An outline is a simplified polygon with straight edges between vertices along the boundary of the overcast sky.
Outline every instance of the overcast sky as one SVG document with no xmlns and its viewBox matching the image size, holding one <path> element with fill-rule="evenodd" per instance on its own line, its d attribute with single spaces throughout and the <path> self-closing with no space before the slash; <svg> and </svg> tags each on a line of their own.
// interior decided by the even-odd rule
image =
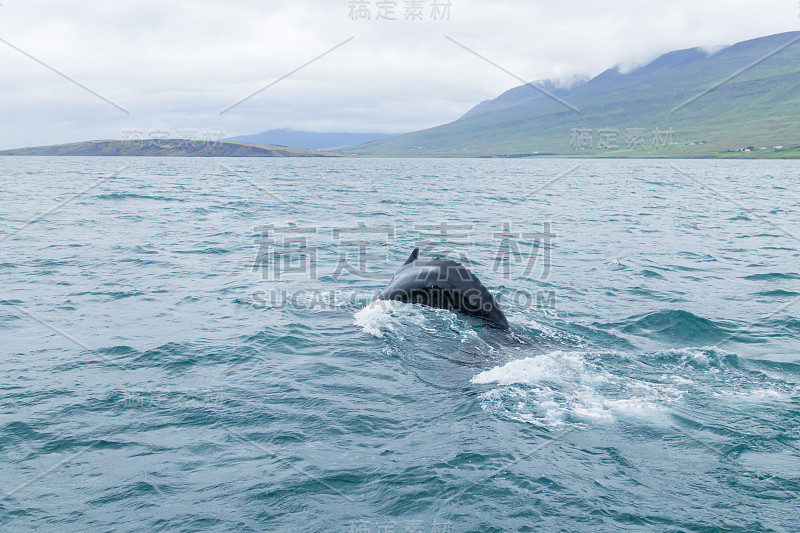
<svg viewBox="0 0 800 533">
<path fill-rule="evenodd" d="M 511 76 L 447 40 L 447 35 L 527 80 L 562 79 L 595 75 L 618 64 L 629 70 L 671 50 L 699 46 L 711 48 L 761 36 L 800 29 L 800 6 L 797 0 L 721 0 L 619 1 L 451 0 L 448 19 L 440 6 L 438 21 L 432 17 L 433 5 L 447 0 L 384 0 L 385 6 L 395 5 L 394 20 L 377 19 L 381 0 L 362 1 L 371 18 L 353 20 L 352 0 L 247 0 L 213 1 L 3 0 L 0 6 L 1 149 L 103 138 L 121 138 L 129 131 L 182 133 L 224 131 L 227 136 L 284 128 L 318 131 L 405 132 L 450 122 L 481 101 L 521 84 Z M 351 37 L 353 39 L 225 113 L 220 112 Z M 124 109 L 127 113 L 43 66 L 37 59 Z M 422 20 L 405 20 L 406 10 L 415 2 L 422 4 Z"/>
</svg>

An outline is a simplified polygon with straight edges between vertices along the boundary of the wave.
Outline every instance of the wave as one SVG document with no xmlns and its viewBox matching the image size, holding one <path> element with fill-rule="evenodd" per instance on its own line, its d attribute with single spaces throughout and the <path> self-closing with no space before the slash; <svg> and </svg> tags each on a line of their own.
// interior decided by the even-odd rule
<svg viewBox="0 0 800 533">
<path fill-rule="evenodd" d="M 113 301 L 133 297 L 144 296 L 146 293 L 136 290 L 131 290 L 129 291 L 85 291 L 74 293 L 70 296 L 104 296 L 109 298 Z"/>
<path fill-rule="evenodd" d="M 175 250 L 174 253 L 183 254 L 209 254 L 214 255 L 227 254 L 231 252 L 231 250 L 219 247 L 210 247 L 206 248 L 201 248 L 185 250 Z"/>
<path fill-rule="evenodd" d="M 633 316 L 620 322 L 595 325 L 601 329 L 609 329 L 616 330 L 629 335 L 633 335 L 675 343 L 686 344 L 713 344 L 726 338 L 734 332 L 735 328 L 731 325 L 713 321 L 683 310 L 661 310 L 655 312 Z"/>
<path fill-rule="evenodd" d="M 793 297 L 800 296 L 800 293 L 792 291 L 780 289 L 775 290 L 763 291 L 756 293 L 758 296 L 777 297 Z"/>
<path fill-rule="evenodd" d="M 184 199 L 161 196 L 155 196 L 132 193 L 121 193 L 116 192 L 112 193 L 107 193 L 94 196 L 95 199 L 104 200 L 128 200 L 132 199 L 136 200 L 140 199 L 173 202 L 185 202 Z"/>
<path fill-rule="evenodd" d="M 787 280 L 793 280 L 800 279 L 800 275 L 796 273 L 761 273 L 746 276 L 742 279 L 753 281 L 764 281 Z"/>
</svg>

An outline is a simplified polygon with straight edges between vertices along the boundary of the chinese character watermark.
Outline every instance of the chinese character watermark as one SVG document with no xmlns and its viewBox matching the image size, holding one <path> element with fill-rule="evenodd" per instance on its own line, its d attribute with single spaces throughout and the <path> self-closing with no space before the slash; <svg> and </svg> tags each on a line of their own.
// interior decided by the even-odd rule
<svg viewBox="0 0 800 533">
<path fill-rule="evenodd" d="M 461 262 L 470 263 L 467 254 L 468 250 L 472 245 L 470 231 L 474 228 L 470 224 L 452 224 L 445 221 L 438 224 L 415 225 L 415 229 L 419 234 L 419 238 L 415 244 L 424 254 L 445 257 L 455 255 Z"/>
<path fill-rule="evenodd" d="M 347 531 L 350 533 L 450 533 L 452 530 L 452 522 L 435 520 L 431 523 L 427 523 L 421 520 L 358 520 L 350 523 Z"/>
<path fill-rule="evenodd" d="M 373 0 L 348 0 L 347 9 L 349 19 L 353 21 L 367 20 L 376 21 L 396 21 L 400 20 L 421 22 L 425 20 L 438 21 L 449 21 L 451 17 L 452 0 Z"/>
<path fill-rule="evenodd" d="M 202 389 L 188 389 L 184 390 L 127 390 L 123 392 L 120 402 L 124 408 L 157 409 L 170 405 L 180 405 L 193 408 L 217 408 L 224 404 L 225 399 L 222 390 Z"/>
<path fill-rule="evenodd" d="M 622 148 L 621 141 L 621 131 L 617 128 L 600 128 L 596 130 L 597 138 L 597 144 L 595 144 L 594 130 L 590 128 L 572 128 L 571 133 L 570 147 L 575 151 L 592 150 L 618 150 Z M 625 128 L 624 133 L 625 150 L 637 150 L 670 148 L 676 144 L 673 140 L 674 129 L 663 130 L 656 127 L 652 131 L 645 128 Z"/>
<path fill-rule="evenodd" d="M 575 128 L 571 130 L 571 145 L 575 150 L 592 149 L 593 147 L 593 143 L 592 130 L 587 128 Z"/>
<path fill-rule="evenodd" d="M 292 223 L 285 226 L 263 225 L 255 228 L 256 257 L 251 270 L 260 273 L 263 280 L 277 281 L 301 278 L 317 279 L 318 273 L 336 279 L 347 276 L 373 281 L 390 279 L 398 266 L 387 265 L 388 247 L 395 237 L 395 228 L 391 226 L 372 226 L 362 222 L 352 225 L 332 228 L 328 231 L 321 231 L 316 227 L 305 227 Z M 490 270 L 505 279 L 547 280 L 551 272 L 553 241 L 556 235 L 550 222 L 541 223 L 541 229 L 514 227 L 508 222 L 491 235 L 496 242 Z M 255 309 L 284 309 L 330 310 L 362 307 L 380 293 L 380 285 L 369 290 L 341 291 L 337 289 L 288 290 L 275 286 L 255 291 L 250 296 Z M 449 270 L 437 273 L 446 277 L 457 274 L 466 282 L 475 276 L 463 263 L 470 264 L 467 254 L 472 247 L 472 225 L 442 222 L 434 224 L 419 224 L 414 227 L 419 234 L 416 246 L 424 250 L 422 257 L 450 259 L 444 263 Z M 554 291 L 529 291 L 524 286 L 513 290 L 502 288 L 499 297 L 512 301 L 516 307 L 555 307 Z M 309 239 L 315 236 L 329 237 L 336 246 L 334 258 L 329 258 L 329 245 L 319 249 Z M 429 270 L 423 268 L 419 271 L 429 280 Z"/>
<path fill-rule="evenodd" d="M 368 249 L 376 246 L 385 245 L 389 240 L 394 238 L 394 227 L 378 226 L 371 227 L 362 222 L 353 227 L 334 228 L 332 232 L 333 239 L 339 242 L 340 248 L 339 257 L 333 277 L 339 277 L 345 272 L 367 279 L 387 279 L 385 274 L 373 272 L 368 270 L 367 262 L 384 260 L 388 257 L 386 253 L 370 253 Z M 351 265 L 348 259 L 348 250 L 342 247 L 357 247 L 357 267 Z M 341 235 L 351 235 L 345 239 Z"/>
<path fill-rule="evenodd" d="M 619 130 L 614 128 L 600 128 L 598 131 L 598 142 L 597 149 L 619 149 L 618 138 Z"/>
<path fill-rule="evenodd" d="M 200 131 L 196 129 L 189 129 L 184 128 L 176 130 L 173 135 L 169 130 L 159 129 L 151 129 L 147 130 L 137 129 L 126 129 L 121 131 L 122 148 L 132 149 L 155 148 L 193 148 L 207 146 L 217 147 L 221 145 L 225 136 L 225 131 L 207 129 Z"/>
<path fill-rule="evenodd" d="M 542 231 L 531 232 L 511 231 L 511 223 L 504 223 L 502 231 L 494 234 L 494 238 L 500 240 L 499 246 L 492 267 L 492 272 L 498 272 L 506 279 L 511 279 L 511 265 L 518 263 L 522 266 L 520 276 L 525 277 L 533 277 L 536 270 L 535 278 L 542 281 L 548 279 L 551 267 L 551 250 L 552 240 L 557 235 L 551 231 L 551 222 L 544 222 L 542 226 Z M 541 250 L 541 261 L 539 259 Z"/>
<path fill-rule="evenodd" d="M 273 224 L 255 227 L 255 232 L 259 235 L 255 242 L 260 245 L 252 268 L 254 272 L 261 271 L 262 279 L 269 280 L 280 280 L 286 274 L 295 274 L 308 275 L 308 279 L 317 279 L 317 253 L 315 248 L 309 246 L 308 235 L 317 233 L 317 227 L 300 227 L 295 224 L 290 224 L 285 227 L 277 227 Z"/>
</svg>

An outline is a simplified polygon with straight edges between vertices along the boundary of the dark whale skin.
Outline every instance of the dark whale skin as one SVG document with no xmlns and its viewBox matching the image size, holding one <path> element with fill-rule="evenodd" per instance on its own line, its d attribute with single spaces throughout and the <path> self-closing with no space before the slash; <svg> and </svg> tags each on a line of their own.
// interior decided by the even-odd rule
<svg viewBox="0 0 800 533">
<path fill-rule="evenodd" d="M 507 319 L 492 295 L 474 274 L 460 263 L 449 259 L 436 257 L 428 259 L 419 259 L 419 249 L 415 248 L 405 263 L 397 272 L 386 288 L 373 299 L 376 300 L 396 300 L 459 312 L 485 319 L 490 325 L 505 330 L 510 329 Z"/>
</svg>

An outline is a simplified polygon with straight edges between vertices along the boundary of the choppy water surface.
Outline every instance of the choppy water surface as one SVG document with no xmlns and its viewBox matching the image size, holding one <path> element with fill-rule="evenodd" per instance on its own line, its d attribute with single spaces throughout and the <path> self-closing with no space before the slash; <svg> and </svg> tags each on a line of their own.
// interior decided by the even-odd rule
<svg viewBox="0 0 800 533">
<path fill-rule="evenodd" d="M 309 531 L 797 531 L 800 505 L 800 276 L 798 268 L 800 162 L 471 160 L 2 158 L 0 162 L 0 480 L 0 530 Z M 416 244 L 435 250 L 444 224 L 455 258 L 463 255 L 485 284 L 498 295 L 515 332 L 507 335 L 469 317 L 407 305 L 368 307 L 371 292 L 382 287 Z"/>
</svg>

